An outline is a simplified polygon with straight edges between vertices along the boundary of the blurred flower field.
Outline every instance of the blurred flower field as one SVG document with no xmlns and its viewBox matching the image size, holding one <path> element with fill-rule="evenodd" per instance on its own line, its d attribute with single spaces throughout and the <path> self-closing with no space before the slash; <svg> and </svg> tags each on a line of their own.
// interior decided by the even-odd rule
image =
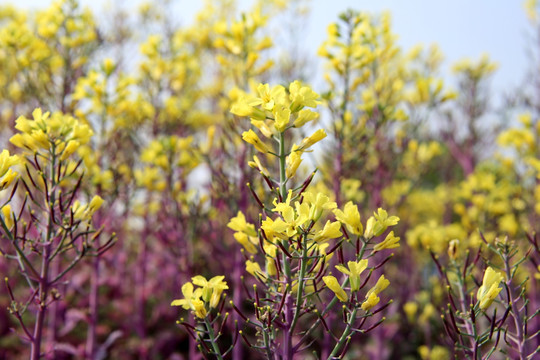
<svg viewBox="0 0 540 360">
<path fill-rule="evenodd" d="M 189 25 L 179 24 L 169 0 L 95 13 L 73 0 L 57 0 L 36 11 L 24 11 L 10 5 L 0 4 L 0 275 L 0 359 L 425 359 L 540 359 L 540 69 L 540 38 L 531 39 L 531 68 L 514 70 L 528 80 L 517 89 L 510 89 L 499 102 L 489 83 L 498 66 L 488 55 L 452 64 L 454 87 L 441 75 L 445 51 L 434 45 L 404 49 L 398 44 L 389 13 L 373 14 L 350 8 L 327 26 L 327 37 L 317 49 L 302 48 L 300 38 L 312 4 L 308 1 L 253 0 L 251 9 L 241 13 L 233 0 L 209 0 Z M 526 1 L 530 32 L 540 37 L 540 3 Z M 325 66 L 318 76 L 313 68 L 315 54 Z"/>
</svg>

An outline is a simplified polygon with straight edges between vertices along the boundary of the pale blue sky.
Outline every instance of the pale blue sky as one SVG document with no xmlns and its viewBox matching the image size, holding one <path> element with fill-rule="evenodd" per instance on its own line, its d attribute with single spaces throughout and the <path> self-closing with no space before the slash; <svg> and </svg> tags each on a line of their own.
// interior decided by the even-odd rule
<svg viewBox="0 0 540 360">
<path fill-rule="evenodd" d="M 426 45 L 437 42 L 445 55 L 444 69 L 448 69 L 452 63 L 464 57 L 475 59 L 486 53 L 499 64 L 499 69 L 493 78 L 493 85 L 497 92 L 513 88 L 523 80 L 528 63 L 526 54 L 527 38 L 530 29 L 522 6 L 523 2 L 518 0 L 455 0 L 449 1 L 406 0 L 312 0 L 310 21 L 304 49 L 313 54 L 326 36 L 326 25 L 337 19 L 337 15 L 349 7 L 374 13 L 389 9 L 392 14 L 394 32 L 399 35 L 399 42 L 405 50 L 419 43 Z M 176 0 L 179 10 L 179 15 L 185 22 L 200 8 L 202 1 Z M 46 6 L 51 2 L 47 0 L 17 0 L 11 2 L 25 8 Z M 106 0 L 82 0 L 82 4 L 87 4 L 98 11 Z M 8 4 L 11 0 L 0 0 Z M 132 2 L 124 0 L 124 5 Z M 240 3 L 251 3 L 245 0 Z"/>
</svg>

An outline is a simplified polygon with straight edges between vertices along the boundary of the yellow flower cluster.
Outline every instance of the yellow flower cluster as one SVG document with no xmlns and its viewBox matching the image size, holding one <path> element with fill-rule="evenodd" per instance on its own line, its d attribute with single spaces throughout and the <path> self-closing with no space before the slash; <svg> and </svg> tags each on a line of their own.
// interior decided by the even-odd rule
<svg viewBox="0 0 540 360">
<path fill-rule="evenodd" d="M 174 181 L 170 185 L 171 189 L 180 190 L 181 186 L 179 178 L 173 176 L 173 169 L 182 169 L 181 179 L 184 179 L 200 162 L 200 158 L 198 152 L 194 150 L 193 141 L 192 137 L 181 138 L 176 136 L 165 136 L 151 142 L 142 152 L 140 158 L 143 164 L 148 164 L 142 169 L 138 169 L 134 171 L 135 178 L 139 186 L 143 186 L 149 190 L 156 191 L 162 191 L 166 188 L 168 179 Z"/>
<path fill-rule="evenodd" d="M 100 196 L 96 195 L 92 198 L 89 204 L 83 205 L 79 200 L 75 200 L 72 206 L 72 210 L 74 219 L 85 221 L 90 221 L 93 215 L 102 205 L 104 201 Z"/>
<path fill-rule="evenodd" d="M 478 80 L 487 76 L 495 72 L 497 68 L 497 64 L 491 61 L 485 53 L 477 62 L 474 62 L 469 59 L 464 59 L 458 62 L 454 65 L 452 70 L 457 74 L 461 74 L 473 80 Z"/>
<path fill-rule="evenodd" d="M 361 100 L 358 108 L 364 112 L 363 121 L 379 110 L 383 119 L 406 120 L 407 116 L 400 105 L 404 95 L 404 81 L 406 77 L 403 59 L 396 44 L 396 36 L 391 32 L 389 12 L 379 17 L 372 16 L 368 14 L 349 11 L 342 17 L 343 23 L 333 23 L 327 28 L 328 37 L 319 48 L 318 54 L 328 60 L 327 66 L 330 71 L 324 75 L 332 90 L 336 90 L 336 82 L 332 77 L 332 73 L 342 77 L 351 79 L 344 89 L 338 89 L 347 93 L 359 93 Z"/>
<path fill-rule="evenodd" d="M 268 84 L 262 84 L 258 85 L 257 90 L 258 96 L 254 96 L 246 95 L 240 98 L 231 108 L 231 113 L 239 116 L 250 117 L 253 125 L 257 127 L 264 136 L 268 138 L 272 136 L 285 131 L 289 126 L 300 127 L 308 122 L 318 118 L 318 114 L 304 107 L 315 108 L 320 102 L 318 101 L 319 95 L 312 90 L 308 86 L 304 86 L 297 80 L 290 84 L 287 92 L 283 86 L 277 85 L 271 88 Z M 310 146 L 305 145 L 306 148 Z"/>
<path fill-rule="evenodd" d="M 49 112 L 43 113 L 38 107 L 32 114 L 34 119 L 28 119 L 22 116 L 17 119 L 15 128 L 21 132 L 11 136 L 10 142 L 19 148 L 32 153 L 39 153 L 43 156 L 65 160 L 75 152 L 82 145 L 87 144 L 93 133 L 89 126 L 82 123 L 73 117 L 56 112 L 51 115 Z"/>
<path fill-rule="evenodd" d="M 175 300 L 172 301 L 171 306 L 181 306 L 186 310 L 191 310 L 199 319 L 204 319 L 211 310 L 217 308 L 221 299 L 223 291 L 229 288 L 227 284 L 224 280 L 225 276 L 216 276 L 208 280 L 205 277 L 198 275 L 192 278 L 192 282 L 188 282 L 183 285 L 181 289 L 184 298 Z M 198 286 L 195 290 L 194 285 Z"/>
<path fill-rule="evenodd" d="M 270 59 L 260 63 L 261 54 L 266 50 L 273 46 L 273 42 L 270 36 L 260 36 L 259 34 L 266 25 L 268 21 L 268 16 L 260 4 L 258 4 L 247 14 L 243 15 L 240 19 L 233 21 L 228 24 L 227 20 L 221 19 L 213 25 L 213 29 L 216 35 L 217 35 L 213 41 L 213 46 L 220 51 L 217 57 L 217 61 L 223 68 L 231 72 L 237 81 L 237 84 L 247 85 L 247 80 L 261 75 L 274 65 L 274 61 Z"/>
<path fill-rule="evenodd" d="M 349 262 L 348 265 L 349 269 L 348 269 L 341 265 L 335 266 L 338 270 L 348 275 L 351 286 L 351 292 L 356 292 L 359 288 L 360 282 L 359 284 L 360 274 L 367 268 L 367 260 L 362 260 L 358 262 Z M 361 306 L 361 309 L 367 312 L 380 302 L 378 294 L 388 287 L 390 283 L 382 274 L 375 285 L 366 293 L 364 301 Z M 347 294 L 334 276 L 329 275 L 322 278 L 327 287 L 332 290 L 338 299 L 342 302 L 347 302 L 348 298 Z"/>
<path fill-rule="evenodd" d="M 278 203 L 277 199 L 274 199 L 274 208 L 271 210 L 280 215 L 280 217 L 273 219 L 269 217 L 262 221 L 261 229 L 265 232 L 267 239 L 271 242 L 281 239 L 285 240 L 299 235 L 307 230 L 312 224 L 317 222 L 322 215 L 323 210 L 328 209 L 332 209 L 336 207 L 335 202 L 330 201 L 326 195 L 320 193 L 316 194 L 309 192 L 304 193 L 304 197 L 302 203 L 298 200 L 292 204 L 292 191 L 289 191 L 288 195 L 284 202 Z M 342 236 L 340 229 L 341 226 L 339 222 L 332 222 L 328 219 L 323 228 L 314 234 L 313 241 L 319 243 Z"/>
<path fill-rule="evenodd" d="M 259 84 L 257 88 L 257 96 L 246 94 L 236 95 L 237 99 L 231 107 L 231 113 L 240 116 L 251 117 L 251 123 L 265 138 L 278 140 L 281 135 L 288 129 L 301 127 L 319 117 L 318 113 L 306 108 L 314 108 L 320 103 L 318 94 L 308 87 L 303 85 L 298 81 L 293 81 L 287 89 L 279 84 L 271 88 L 268 84 Z M 302 154 L 307 151 L 315 144 L 327 136 L 324 129 L 318 129 L 311 135 L 306 137 L 298 144 L 293 144 L 286 158 L 286 167 L 285 173 L 288 179 L 294 176 L 302 161 Z M 277 155 L 267 143 L 253 130 L 249 130 L 242 133 L 242 139 L 253 146 L 259 152 Z M 257 158 L 250 166 L 264 170 Z"/>
</svg>

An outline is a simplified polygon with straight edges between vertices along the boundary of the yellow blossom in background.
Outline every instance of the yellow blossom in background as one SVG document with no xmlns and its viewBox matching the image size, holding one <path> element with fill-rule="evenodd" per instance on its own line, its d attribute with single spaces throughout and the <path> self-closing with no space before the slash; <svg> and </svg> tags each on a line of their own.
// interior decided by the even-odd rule
<svg viewBox="0 0 540 360">
<path fill-rule="evenodd" d="M 525 0 L 523 5 L 525 9 L 527 16 L 531 22 L 536 23 L 538 20 L 538 1 L 536 0 Z"/>
<path fill-rule="evenodd" d="M 459 253 L 458 249 L 459 245 L 459 241 L 458 239 L 454 239 L 449 242 L 448 252 L 447 250 L 447 252 L 450 259 L 454 260 L 458 257 Z"/>
<path fill-rule="evenodd" d="M 417 315 L 418 309 L 418 305 L 417 303 L 413 301 L 409 301 L 403 305 L 403 309 L 407 317 L 407 319 L 410 323 L 414 323 L 415 320 Z"/>
<path fill-rule="evenodd" d="M 449 352 L 445 347 L 439 346 L 437 345 L 430 349 L 427 345 L 423 345 L 418 348 L 418 352 L 422 360 L 450 360 L 451 356 Z"/>
</svg>

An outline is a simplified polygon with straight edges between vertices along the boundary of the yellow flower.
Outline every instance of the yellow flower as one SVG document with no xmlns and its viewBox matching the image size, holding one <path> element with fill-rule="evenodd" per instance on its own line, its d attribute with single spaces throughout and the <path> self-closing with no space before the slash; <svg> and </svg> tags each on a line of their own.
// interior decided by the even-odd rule
<svg viewBox="0 0 540 360">
<path fill-rule="evenodd" d="M 93 198 L 90 203 L 86 205 L 82 205 L 79 200 L 74 201 L 73 205 L 71 210 L 75 219 L 86 221 L 90 220 L 96 211 L 100 208 L 104 201 L 100 196 L 96 195 Z"/>
<path fill-rule="evenodd" d="M 277 199 L 274 200 L 274 207 L 271 211 L 276 211 L 280 213 L 283 219 L 288 226 L 286 232 L 287 237 L 294 236 L 297 232 L 297 228 L 302 225 L 309 220 L 307 209 L 307 205 L 296 203 L 294 208 L 290 205 L 291 201 L 292 194 L 292 190 L 289 190 L 287 198 L 284 203 L 277 203 Z"/>
<path fill-rule="evenodd" d="M 363 226 L 362 226 L 359 212 L 357 206 L 350 202 L 346 203 L 344 207 L 343 211 L 336 209 L 333 211 L 337 220 L 345 224 L 348 231 L 356 235 L 361 235 L 363 231 Z"/>
<path fill-rule="evenodd" d="M 250 117 L 255 110 L 255 108 L 249 105 L 245 102 L 244 101 L 241 101 L 234 103 L 231 107 L 230 111 L 232 114 L 244 117 Z"/>
<path fill-rule="evenodd" d="M 1 211 L 3 215 L 3 220 L 8 230 L 12 228 L 14 224 L 11 208 L 11 207 L 9 204 L 4 206 L 1 209 Z"/>
<path fill-rule="evenodd" d="M 67 143 L 67 145 L 63 151 L 61 156 L 60 158 L 61 160 L 65 160 L 70 156 L 80 147 L 80 143 L 77 141 L 72 140 Z"/>
<path fill-rule="evenodd" d="M 379 208 L 376 214 L 374 212 L 374 216 L 369 218 L 366 224 L 366 228 L 364 233 L 364 237 L 368 238 L 372 238 L 374 236 L 378 236 L 382 234 L 389 226 L 393 226 L 397 224 L 400 219 L 396 216 L 390 216 L 389 218 L 387 213 L 383 208 Z"/>
<path fill-rule="evenodd" d="M 202 289 L 199 288 L 193 291 L 194 288 L 192 283 L 188 282 L 182 286 L 182 294 L 184 295 L 184 299 L 179 299 L 171 301 L 171 306 L 181 306 L 187 310 L 192 310 L 198 318 L 206 318 L 207 312 L 204 303 L 200 298 L 202 294 Z"/>
<path fill-rule="evenodd" d="M 178 299 L 174 300 L 171 302 L 171 306 L 181 306 L 188 311 L 191 307 L 191 300 L 199 298 L 202 292 L 200 289 L 196 289 L 200 291 L 193 291 L 194 287 L 192 283 L 188 282 L 183 285 L 181 289 L 184 299 Z"/>
<path fill-rule="evenodd" d="M 272 138 L 272 136 L 276 135 L 275 127 L 272 127 L 272 121 L 270 120 L 265 121 L 261 120 L 257 120 L 251 119 L 251 124 L 257 128 L 262 134 L 264 136 L 267 138 Z"/>
<path fill-rule="evenodd" d="M 100 196 L 96 195 L 95 195 L 88 206 L 88 212 L 90 215 L 90 217 L 101 207 L 104 202 L 104 201 Z"/>
<path fill-rule="evenodd" d="M 296 112 L 300 110 L 305 106 L 315 108 L 319 102 L 317 100 L 320 96 L 307 86 L 302 86 L 300 82 L 297 80 L 290 84 L 289 89 L 289 97 L 291 101 L 291 105 L 290 106 L 291 112 Z"/>
<path fill-rule="evenodd" d="M 246 271 L 253 276 L 260 278 L 264 281 L 267 277 L 266 274 L 263 272 L 259 264 L 256 262 L 247 259 L 246 264 Z"/>
<path fill-rule="evenodd" d="M 326 131 L 323 129 L 319 129 L 314 133 L 310 136 L 303 139 L 299 147 L 299 149 L 304 151 L 308 149 L 316 143 L 323 139 L 327 136 Z"/>
<path fill-rule="evenodd" d="M 18 177 L 18 173 L 14 172 L 12 169 L 8 169 L 6 173 L 5 173 L 3 177 L 0 177 L 0 191 L 5 189 L 12 184 L 14 180 Z"/>
<path fill-rule="evenodd" d="M 336 296 L 340 301 L 345 302 L 347 301 L 347 295 L 337 280 L 334 276 L 325 276 L 324 275 L 323 280 L 327 287 L 334 292 Z"/>
<path fill-rule="evenodd" d="M 227 225 L 229 228 L 233 230 L 238 232 L 242 232 L 248 235 L 249 236 L 256 237 L 257 233 L 253 224 L 247 223 L 244 214 L 240 211 L 238 211 L 237 216 L 231 219 Z"/>
<path fill-rule="evenodd" d="M 200 275 L 198 275 L 192 278 L 193 284 L 200 286 L 202 290 L 202 298 L 204 302 L 209 304 L 212 309 L 218 306 L 221 295 L 223 291 L 229 288 L 227 284 L 223 279 L 226 277 L 222 276 L 216 276 L 209 280 Z"/>
<path fill-rule="evenodd" d="M 349 276 L 351 288 L 351 291 L 355 291 L 359 290 L 360 286 L 360 276 L 362 272 L 366 269 L 368 265 L 368 259 L 363 259 L 358 262 L 350 261 L 348 263 L 348 269 L 342 265 L 336 265 L 336 269 L 345 274 Z"/>
<path fill-rule="evenodd" d="M 284 104 L 285 100 L 285 88 L 280 85 L 273 86 L 271 90 L 269 84 L 259 84 L 257 88 L 262 106 L 265 110 L 272 111 L 276 104 Z"/>
<path fill-rule="evenodd" d="M 390 283 L 382 274 L 374 287 L 370 289 L 366 295 L 366 301 L 362 305 L 362 310 L 367 311 L 379 303 L 380 299 L 378 295 L 380 292 L 387 288 Z"/>
<path fill-rule="evenodd" d="M 491 305 L 502 289 L 499 285 L 504 279 L 503 275 L 492 268 L 488 267 L 485 272 L 483 278 L 482 284 L 478 290 L 477 294 L 477 298 L 481 310 L 485 310 Z"/>
<path fill-rule="evenodd" d="M 76 142 L 80 145 L 87 144 L 93 133 L 89 126 L 82 123 L 73 117 L 56 112 L 51 115 L 49 112 L 42 113 L 41 109 L 37 108 L 32 112 L 33 120 L 30 120 L 22 116 L 17 119 L 15 128 L 21 132 L 12 136 L 10 140 L 14 145 L 23 149 L 28 149 L 34 152 L 41 150 L 52 153 L 55 152 L 54 155 L 62 157 L 62 152 L 66 150 L 73 151 L 76 144 L 67 147 L 71 141 Z"/>
<path fill-rule="evenodd" d="M 285 239 L 289 237 L 287 234 L 291 227 L 284 221 L 280 217 L 275 220 L 268 218 L 262 221 L 261 227 L 269 241 L 273 241 L 276 235 L 280 238 Z"/>
<path fill-rule="evenodd" d="M 418 310 L 418 305 L 416 302 L 410 301 L 403 305 L 403 309 L 406 315 L 409 322 L 411 323 L 415 322 Z"/>
<path fill-rule="evenodd" d="M 374 287 L 370 289 L 366 295 L 366 299 L 367 298 L 373 293 L 375 293 L 377 295 L 382 291 L 388 287 L 390 283 L 384 276 L 385 275 L 381 275 Z"/>
<path fill-rule="evenodd" d="M 258 103 L 252 98 L 246 98 L 242 98 L 231 106 L 230 112 L 235 115 L 245 117 L 249 117 L 256 120 L 266 120 L 266 113 L 262 110 L 261 110 L 253 106 Z"/>
<path fill-rule="evenodd" d="M 456 259 L 458 255 L 458 251 L 459 241 L 458 239 L 454 239 L 449 242 L 448 253 L 449 258 L 453 259 L 454 260 Z"/>
<path fill-rule="evenodd" d="M 376 219 L 372 216 L 369 218 L 368 218 L 364 232 L 364 236 L 366 239 L 370 239 L 374 236 L 373 231 Z"/>
<path fill-rule="evenodd" d="M 336 203 L 330 200 L 328 196 L 322 193 L 317 193 L 316 195 L 308 191 L 304 193 L 304 199 L 310 206 L 309 218 L 314 221 L 316 221 L 321 217 L 323 210 L 329 210 L 333 209 L 337 207 Z"/>
<path fill-rule="evenodd" d="M 340 237 L 342 234 L 340 230 L 342 225 L 338 222 L 332 222 L 328 220 L 325 225 L 323 229 L 316 233 L 316 234 L 313 240 L 316 242 L 319 242 Z"/>
<path fill-rule="evenodd" d="M 263 246 L 266 254 L 266 271 L 268 275 L 272 276 L 276 276 L 277 274 L 277 269 L 275 265 L 274 259 L 276 258 L 277 248 L 277 246 L 271 244 L 267 244 Z"/>
<path fill-rule="evenodd" d="M 16 155 L 15 155 L 10 156 L 10 154 L 8 150 L 3 150 L 0 154 L 0 178 L 2 178 L 10 169 L 13 166 L 20 163 L 20 158 Z"/>
<path fill-rule="evenodd" d="M 3 150 L 0 154 L 0 191 L 6 189 L 18 176 L 18 174 L 10 168 L 13 166 L 20 163 L 20 158 L 15 155 L 10 156 L 9 150 Z"/>
<path fill-rule="evenodd" d="M 379 303 L 380 299 L 375 293 L 370 293 L 366 300 L 363 302 L 361 306 L 362 310 L 367 311 L 369 310 Z"/>
<path fill-rule="evenodd" d="M 274 126 L 277 131 L 281 132 L 285 131 L 285 130 L 289 124 L 291 112 L 288 108 L 281 104 L 277 104 L 274 108 L 273 112 L 275 119 L 275 121 Z"/>
<path fill-rule="evenodd" d="M 400 237 L 396 237 L 395 238 L 393 230 L 386 236 L 385 240 L 378 244 L 374 246 L 374 252 L 380 251 L 384 249 L 390 249 L 399 247 L 400 245 L 399 243 Z"/>
<path fill-rule="evenodd" d="M 294 127 L 298 128 L 302 126 L 308 122 L 317 119 L 319 116 L 319 114 L 310 110 L 306 109 L 302 109 L 298 114 L 298 116 L 296 119 L 293 123 Z"/>
<path fill-rule="evenodd" d="M 267 153 L 270 151 L 269 150 L 266 145 L 265 145 L 254 131 L 250 129 L 250 130 L 247 131 L 242 133 L 242 139 L 248 143 L 252 144 L 257 150 L 263 153 Z"/>
<path fill-rule="evenodd" d="M 259 159 L 255 154 L 253 157 L 253 161 L 249 161 L 248 164 L 251 168 L 255 168 L 259 170 L 263 175 L 268 176 L 269 176 L 269 173 L 267 169 L 262 164 Z"/>
<path fill-rule="evenodd" d="M 202 300 L 198 299 L 194 299 L 193 301 L 192 299 L 192 309 L 197 317 L 203 319 L 205 318 L 207 314 L 207 310 L 206 309 L 205 304 Z"/>
<path fill-rule="evenodd" d="M 302 151 L 298 150 L 298 145 L 294 144 L 289 155 L 286 159 L 286 174 L 287 178 L 290 178 L 294 176 L 298 168 L 302 161 L 301 154 L 302 156 Z"/>
<path fill-rule="evenodd" d="M 242 232 L 235 232 L 233 235 L 236 241 L 237 240 L 249 253 L 253 254 L 257 253 L 257 248 L 254 243 L 248 235 Z"/>
</svg>

